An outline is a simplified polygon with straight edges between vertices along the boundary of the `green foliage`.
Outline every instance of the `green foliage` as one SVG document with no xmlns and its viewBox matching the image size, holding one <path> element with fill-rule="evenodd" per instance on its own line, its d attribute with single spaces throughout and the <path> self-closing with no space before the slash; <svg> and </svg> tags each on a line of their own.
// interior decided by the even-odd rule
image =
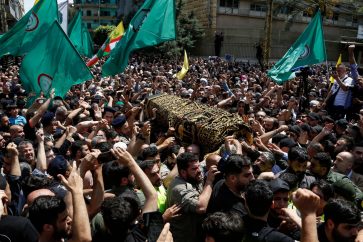
<svg viewBox="0 0 363 242">
<path fill-rule="evenodd" d="M 103 26 L 102 25 L 98 27 L 94 30 L 94 43 L 100 46 L 104 43 L 108 36 L 116 27 L 116 26 L 111 25 Z"/>
<path fill-rule="evenodd" d="M 187 13 L 183 11 L 184 2 L 181 0 L 179 0 L 176 7 L 176 18 L 177 36 L 175 41 L 171 41 L 164 43 L 156 49 L 164 55 L 171 57 L 182 56 L 184 49 L 188 51 L 194 48 L 197 41 L 201 39 L 204 35 L 204 31 L 201 25 L 198 20 L 195 16 L 193 12 Z"/>
</svg>

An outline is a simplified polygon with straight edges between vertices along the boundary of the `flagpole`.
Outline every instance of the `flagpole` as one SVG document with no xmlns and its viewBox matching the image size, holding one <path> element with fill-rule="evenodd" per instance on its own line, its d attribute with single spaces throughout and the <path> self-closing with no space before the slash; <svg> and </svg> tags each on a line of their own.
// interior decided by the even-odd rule
<svg viewBox="0 0 363 242">
<path fill-rule="evenodd" d="M 325 62 L 327 70 L 326 79 L 329 83 L 329 85 L 327 94 L 328 96 L 328 92 L 329 93 L 332 86 L 330 83 L 330 76 L 328 63 L 327 59 L 328 60 L 326 48 L 324 48 L 325 50 L 326 61 Z M 324 26 L 323 28 L 324 18 L 323 20 L 324 16 L 322 14 L 321 16 L 322 27 L 323 37 L 324 35 Z M 324 46 L 325 44 L 325 38 L 324 40 Z"/>
</svg>

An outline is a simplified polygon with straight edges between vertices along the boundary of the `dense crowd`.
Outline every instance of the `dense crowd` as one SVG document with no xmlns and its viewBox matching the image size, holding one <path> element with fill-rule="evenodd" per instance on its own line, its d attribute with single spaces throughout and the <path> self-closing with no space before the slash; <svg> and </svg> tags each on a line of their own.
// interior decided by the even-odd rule
<svg viewBox="0 0 363 242">
<path fill-rule="evenodd" d="M 181 81 L 174 76 L 182 67 L 174 60 L 134 55 L 124 73 L 111 77 L 101 77 L 102 60 L 91 68 L 95 78 L 80 85 L 73 86 L 65 97 L 56 97 L 52 89 L 49 94 L 41 94 L 30 104 L 33 94 L 25 91 L 18 76 L 19 66 L 13 64 L 0 73 L 1 82 L 0 103 L 1 107 L 0 140 L 2 172 L 0 176 L 0 241 L 170 241 L 183 242 L 214 241 L 273 241 L 336 242 L 363 241 L 363 232 L 360 212 L 363 208 L 363 79 L 359 75 L 354 56 L 354 46 L 348 46 L 349 65 L 340 65 L 335 68 L 322 65 L 313 66 L 282 85 L 275 84 L 267 75 L 267 71 L 249 63 L 227 62 L 219 58 L 189 58 L 189 71 Z M 163 127 L 155 120 L 158 109 L 145 110 L 145 99 L 163 92 L 239 115 L 251 129 L 253 140 L 239 139 L 233 135 L 225 137 L 219 149 L 211 153 L 205 153 L 202 144 L 195 143 L 182 146 L 174 127 Z"/>
</svg>

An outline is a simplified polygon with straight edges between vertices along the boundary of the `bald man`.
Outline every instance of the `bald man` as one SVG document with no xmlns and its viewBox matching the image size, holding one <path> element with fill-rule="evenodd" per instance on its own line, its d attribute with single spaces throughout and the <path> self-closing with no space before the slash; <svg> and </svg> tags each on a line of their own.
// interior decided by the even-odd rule
<svg viewBox="0 0 363 242">
<path fill-rule="evenodd" d="M 11 140 L 12 140 L 18 137 L 24 138 L 25 136 L 25 134 L 22 126 L 18 125 L 12 125 L 9 130 Z"/>
<path fill-rule="evenodd" d="M 51 190 L 47 189 L 40 189 L 36 190 L 32 191 L 34 192 L 29 193 L 29 195 L 27 197 L 27 205 L 31 205 L 35 199 L 41 196 L 55 196 L 55 195 Z"/>
<path fill-rule="evenodd" d="M 349 152 L 345 151 L 338 153 L 334 162 L 334 165 L 333 170 L 337 172 L 347 176 L 354 184 L 356 184 L 361 191 L 363 190 L 363 175 L 354 172 L 352 169 L 354 162 L 355 159 L 353 154 Z"/>
<path fill-rule="evenodd" d="M 28 209 L 31 204 L 32 204 L 35 199 L 41 196 L 55 196 L 55 194 L 51 191 L 48 189 L 39 189 L 32 191 L 27 197 L 27 201 L 23 208 L 22 213 L 22 214 L 25 218 L 28 214 Z"/>
</svg>

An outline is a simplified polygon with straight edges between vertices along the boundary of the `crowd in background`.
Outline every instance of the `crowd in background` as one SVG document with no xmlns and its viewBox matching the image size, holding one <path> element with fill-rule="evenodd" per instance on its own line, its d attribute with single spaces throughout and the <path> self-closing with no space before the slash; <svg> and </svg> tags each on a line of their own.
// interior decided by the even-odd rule
<svg viewBox="0 0 363 242">
<path fill-rule="evenodd" d="M 2 172 L 0 176 L 0 241 L 64 241 L 181 241 L 305 241 L 314 242 L 363 241 L 363 235 L 360 212 L 363 208 L 363 79 L 359 75 L 354 56 L 354 46 L 348 46 L 349 65 L 340 64 L 337 68 L 318 65 L 305 69 L 293 80 L 277 86 L 267 75 L 267 71 L 254 64 L 225 61 L 219 58 L 189 58 L 189 71 L 181 81 L 174 76 L 180 69 L 180 63 L 160 57 L 133 56 L 125 72 L 112 77 L 101 77 L 102 60 L 91 68 L 95 78 L 80 85 L 73 86 L 64 98 L 55 96 L 54 91 L 38 96 L 31 105 L 27 101 L 35 94 L 25 92 L 18 76 L 19 66 L 13 64 L 0 73 L 0 102 L 1 108 L 0 137 Z M 251 128 L 253 141 L 227 136 L 219 149 L 211 153 L 203 153 L 202 144 L 181 145 L 175 133 L 175 127 L 161 127 L 155 118 L 159 110 L 145 110 L 145 99 L 163 92 L 239 115 Z"/>
</svg>

